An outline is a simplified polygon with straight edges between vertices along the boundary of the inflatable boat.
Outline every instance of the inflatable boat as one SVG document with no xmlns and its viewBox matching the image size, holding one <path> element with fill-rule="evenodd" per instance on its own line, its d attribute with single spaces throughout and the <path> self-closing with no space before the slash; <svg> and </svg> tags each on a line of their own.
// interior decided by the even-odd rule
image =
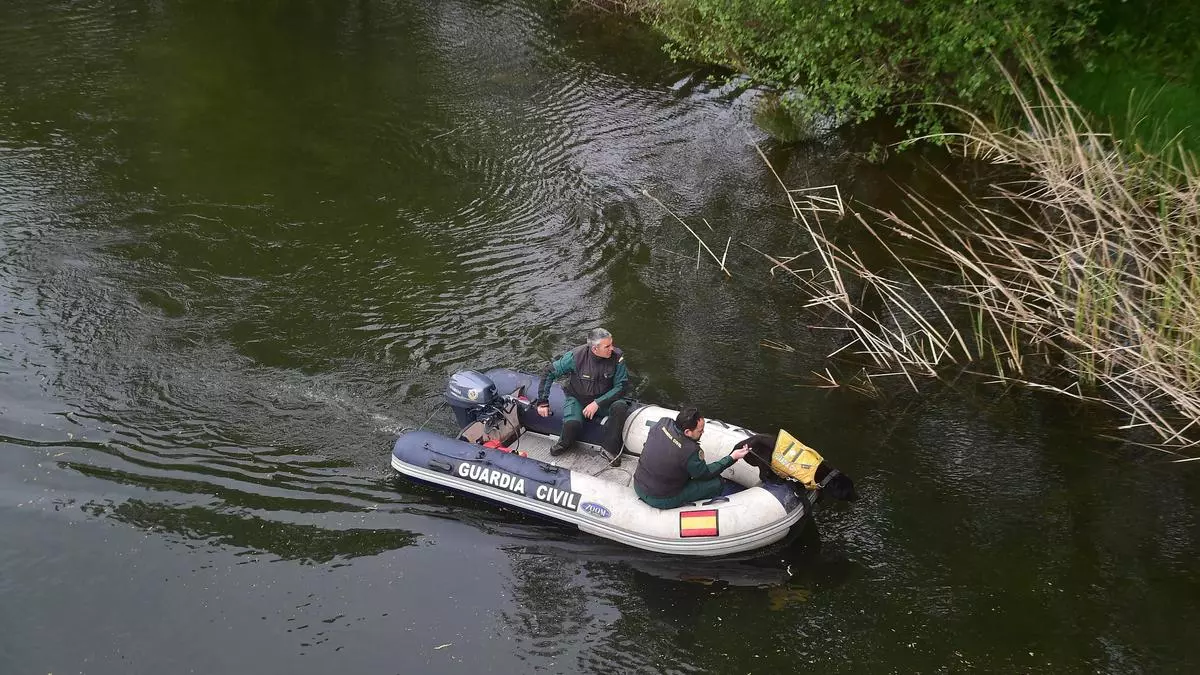
<svg viewBox="0 0 1200 675">
<path fill-rule="evenodd" d="M 758 549 L 783 539 L 794 525 L 810 514 L 820 494 L 794 481 L 774 477 L 761 481 L 758 469 L 738 461 L 721 475 L 733 484 L 725 495 L 671 509 L 656 509 L 639 500 L 631 483 L 648 431 L 663 417 L 675 418 L 677 411 L 646 403 L 633 403 L 622 427 L 623 450 L 615 459 L 604 456 L 599 445 L 610 419 L 586 421 L 573 449 L 554 457 L 549 452 L 562 427 L 563 388 L 555 382 L 550 391 L 551 416 L 539 416 L 526 396 L 537 394 L 541 376 L 505 369 L 484 372 L 462 371 L 451 376 L 444 396 L 462 430 L 456 439 L 420 429 L 402 433 L 393 446 L 391 466 L 407 477 L 483 497 L 530 513 L 568 523 L 582 531 L 650 551 L 689 556 L 719 556 Z M 701 443 L 705 459 L 710 462 L 728 454 L 753 432 L 708 417 Z"/>
</svg>

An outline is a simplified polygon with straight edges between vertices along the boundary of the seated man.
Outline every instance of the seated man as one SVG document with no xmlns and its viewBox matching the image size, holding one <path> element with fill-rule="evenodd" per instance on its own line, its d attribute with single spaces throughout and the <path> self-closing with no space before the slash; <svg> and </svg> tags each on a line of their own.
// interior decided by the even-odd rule
<svg viewBox="0 0 1200 675">
<path fill-rule="evenodd" d="M 614 466 L 619 466 L 623 430 L 629 404 L 621 399 L 627 386 L 628 375 L 622 352 L 614 346 L 611 333 L 603 328 L 596 328 L 589 332 L 587 343 L 568 352 L 552 362 L 542 379 L 536 409 L 539 415 L 546 417 L 551 414 L 548 398 L 554 381 L 567 375 L 570 379 L 564 388 L 566 397 L 562 412 L 564 421 L 560 439 L 550 448 L 550 454 L 556 456 L 570 449 L 580 433 L 585 418 L 598 421 L 609 415 L 601 450 Z"/>
<path fill-rule="evenodd" d="M 689 502 L 703 500 L 718 496 L 722 490 L 720 474 L 749 452 L 746 446 L 737 447 L 730 455 L 711 463 L 705 463 L 699 442 L 706 422 L 695 407 L 685 407 L 674 420 L 664 417 L 650 430 L 634 478 L 635 492 L 643 502 L 660 509 L 670 509 Z"/>
</svg>

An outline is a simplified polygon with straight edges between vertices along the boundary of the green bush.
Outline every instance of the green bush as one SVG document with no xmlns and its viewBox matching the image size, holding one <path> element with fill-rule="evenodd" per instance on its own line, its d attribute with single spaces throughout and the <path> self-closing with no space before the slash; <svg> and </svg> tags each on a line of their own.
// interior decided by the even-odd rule
<svg viewBox="0 0 1200 675">
<path fill-rule="evenodd" d="M 1088 110 L 1103 128 L 1110 128 L 1122 139 L 1135 142 L 1150 150 L 1164 149 L 1169 155 L 1175 152 L 1175 144 L 1193 152 L 1200 150 L 1200 52 L 1196 48 L 1200 27 L 1200 3 L 1193 0 L 1142 0 L 1136 3 L 1106 0 L 1097 27 L 1103 45 L 1091 63 L 1063 64 L 1064 87 L 1071 98 Z"/>
<path fill-rule="evenodd" d="M 1011 103 L 1012 95 L 993 59 L 1010 66 L 1016 63 L 1015 45 L 1035 44 L 1047 54 L 1085 61 L 1090 42 L 1085 43 L 1098 18 L 1100 0 L 638 0 L 625 5 L 643 15 L 669 38 L 672 55 L 728 66 L 778 90 L 800 94 L 781 98 L 798 116 L 813 118 L 824 116 L 836 123 L 868 120 L 883 111 L 913 132 L 928 133 L 942 130 L 950 110 L 928 103 L 943 102 L 998 115 Z"/>
</svg>

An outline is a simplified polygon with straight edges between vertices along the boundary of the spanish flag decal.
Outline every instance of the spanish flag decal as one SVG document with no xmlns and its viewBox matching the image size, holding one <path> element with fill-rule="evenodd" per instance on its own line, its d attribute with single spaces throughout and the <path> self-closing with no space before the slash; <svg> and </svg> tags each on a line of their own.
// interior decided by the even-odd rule
<svg viewBox="0 0 1200 675">
<path fill-rule="evenodd" d="M 680 534 L 681 538 L 698 537 L 712 537 L 719 536 L 718 512 L 717 509 L 680 511 Z"/>
</svg>

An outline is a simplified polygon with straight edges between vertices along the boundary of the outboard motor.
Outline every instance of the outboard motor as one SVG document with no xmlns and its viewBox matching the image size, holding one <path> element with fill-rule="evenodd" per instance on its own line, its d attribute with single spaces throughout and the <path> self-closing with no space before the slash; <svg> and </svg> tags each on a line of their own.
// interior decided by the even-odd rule
<svg viewBox="0 0 1200 675">
<path fill-rule="evenodd" d="M 476 371 L 467 370 L 454 373 L 449 380 L 444 397 L 454 412 L 455 418 L 461 429 L 478 420 L 478 414 L 495 401 L 497 394 L 496 386 L 490 378 Z"/>
</svg>

